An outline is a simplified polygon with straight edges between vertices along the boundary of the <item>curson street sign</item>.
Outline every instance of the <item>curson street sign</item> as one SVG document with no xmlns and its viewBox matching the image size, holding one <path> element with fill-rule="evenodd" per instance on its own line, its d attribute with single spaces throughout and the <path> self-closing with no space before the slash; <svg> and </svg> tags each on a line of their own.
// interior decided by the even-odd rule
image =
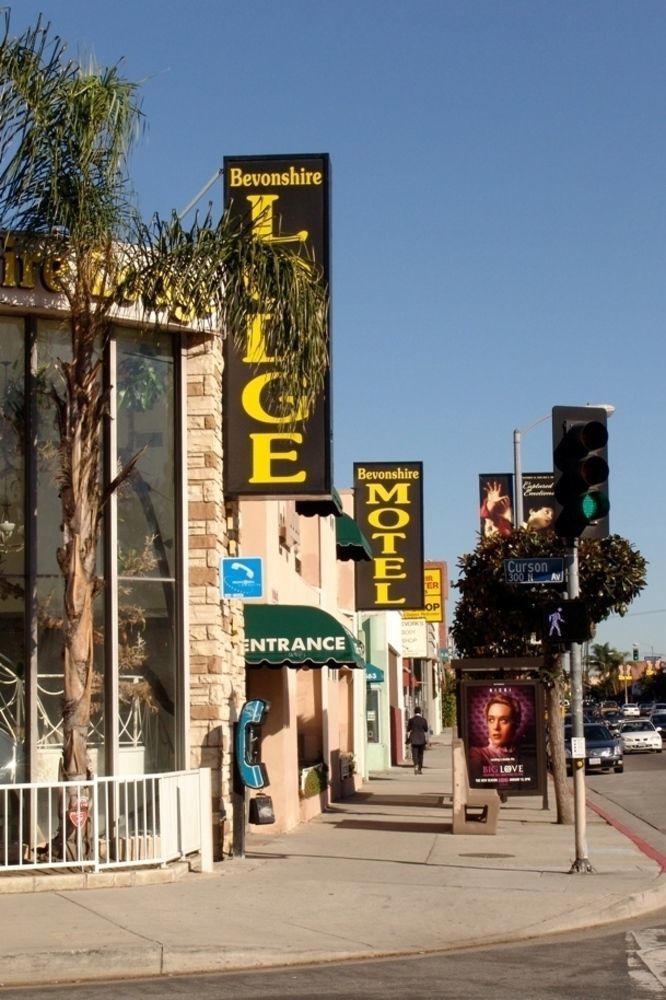
<svg viewBox="0 0 666 1000">
<path fill-rule="evenodd" d="M 557 557 L 539 557 L 535 558 L 515 558 L 503 560 L 505 583 L 531 584 L 562 584 L 564 580 L 564 559 Z"/>
</svg>

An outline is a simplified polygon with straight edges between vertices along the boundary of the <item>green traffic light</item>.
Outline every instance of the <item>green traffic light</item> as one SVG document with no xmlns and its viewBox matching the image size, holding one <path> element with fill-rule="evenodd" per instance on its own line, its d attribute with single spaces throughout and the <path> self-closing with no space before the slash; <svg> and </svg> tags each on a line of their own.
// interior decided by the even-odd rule
<svg viewBox="0 0 666 1000">
<path fill-rule="evenodd" d="M 604 494 L 600 492 L 594 492 L 583 495 L 581 502 L 581 511 L 584 518 L 589 522 L 595 521 L 608 515 L 609 511 L 609 504 L 608 497 Z"/>
</svg>

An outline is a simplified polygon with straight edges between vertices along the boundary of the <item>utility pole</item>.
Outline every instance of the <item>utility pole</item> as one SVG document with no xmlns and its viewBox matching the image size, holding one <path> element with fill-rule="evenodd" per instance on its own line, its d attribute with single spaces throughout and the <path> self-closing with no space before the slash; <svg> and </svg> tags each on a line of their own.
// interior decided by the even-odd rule
<svg viewBox="0 0 666 1000">
<path fill-rule="evenodd" d="M 583 711 L 583 690 L 581 645 L 573 641 L 570 645 L 572 731 L 572 765 L 574 785 L 575 833 L 575 859 L 569 872 L 593 872 L 588 856 L 586 825 L 585 761 Z M 576 599 L 580 596 L 578 555 L 579 547 L 579 538 L 573 538 L 568 553 L 567 593 L 570 599 Z M 583 750 L 583 756 L 574 756 L 573 749 L 575 745 L 575 740 Z"/>
</svg>

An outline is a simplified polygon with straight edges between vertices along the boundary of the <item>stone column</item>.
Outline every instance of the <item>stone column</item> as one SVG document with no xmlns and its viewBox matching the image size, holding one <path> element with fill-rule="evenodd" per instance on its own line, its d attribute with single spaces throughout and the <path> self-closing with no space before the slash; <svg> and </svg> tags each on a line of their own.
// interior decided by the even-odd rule
<svg viewBox="0 0 666 1000">
<path fill-rule="evenodd" d="M 219 558 L 237 554 L 238 525 L 237 504 L 225 506 L 222 478 L 222 338 L 216 335 L 191 338 L 187 351 L 187 467 L 189 535 L 190 723 L 191 767 L 212 767 L 215 855 L 218 859 L 231 851 L 231 755 L 233 724 L 245 699 L 242 602 L 219 599 Z"/>
</svg>

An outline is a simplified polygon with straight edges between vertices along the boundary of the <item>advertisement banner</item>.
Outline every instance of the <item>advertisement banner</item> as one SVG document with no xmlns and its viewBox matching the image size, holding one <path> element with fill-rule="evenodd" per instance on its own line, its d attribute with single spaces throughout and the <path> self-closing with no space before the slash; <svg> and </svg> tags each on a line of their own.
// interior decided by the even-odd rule
<svg viewBox="0 0 666 1000">
<path fill-rule="evenodd" d="M 232 336 L 226 336 L 223 382 L 224 486 L 227 496 L 279 496 L 302 497 L 330 494 L 332 487 L 330 389 L 330 367 L 326 374 L 325 388 L 308 419 L 299 419 L 297 398 L 291 420 L 272 412 L 265 388 L 271 381 L 271 355 L 261 337 L 261 303 L 254 319 L 252 352 L 236 350 Z M 225 206 L 233 217 L 246 219 L 259 239 L 284 246 L 322 269 L 324 284 L 329 285 L 330 231 L 329 180 L 330 172 L 328 155 L 224 157 Z"/>
<path fill-rule="evenodd" d="M 522 681 L 516 680 L 490 681 L 462 680 L 461 687 L 462 736 L 465 744 L 470 785 L 477 788 L 496 788 L 499 792 L 511 794 L 543 794 L 546 779 L 544 746 L 545 738 L 545 727 L 541 684 L 532 680 Z"/>
<path fill-rule="evenodd" d="M 432 622 L 440 623 L 444 621 L 443 566 L 426 565 L 424 573 L 425 606 L 419 610 L 402 612 L 403 619 L 421 619 Z"/>
<path fill-rule="evenodd" d="M 554 492 L 554 475 L 552 471 L 541 473 L 524 473 L 522 477 L 523 525 L 531 530 L 541 531 L 552 527 L 555 503 Z"/>
<path fill-rule="evenodd" d="M 354 518 L 372 547 L 373 560 L 355 563 L 356 610 L 416 610 L 424 608 L 423 507 L 423 467 L 421 462 L 383 463 L 382 462 L 354 463 Z"/>
<path fill-rule="evenodd" d="M 507 538 L 513 531 L 513 475 L 505 473 L 479 475 L 479 504 L 480 530 L 482 537 L 490 537 L 497 534 Z"/>
</svg>

